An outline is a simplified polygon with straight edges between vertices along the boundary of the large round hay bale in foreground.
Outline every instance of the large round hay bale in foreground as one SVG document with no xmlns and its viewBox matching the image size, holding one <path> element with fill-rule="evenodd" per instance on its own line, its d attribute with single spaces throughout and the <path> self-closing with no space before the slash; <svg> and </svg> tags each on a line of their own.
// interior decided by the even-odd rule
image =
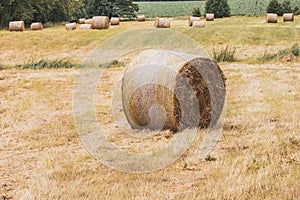
<svg viewBox="0 0 300 200">
<path fill-rule="evenodd" d="M 283 22 L 293 22 L 294 20 L 294 14 L 292 13 L 286 13 L 284 14 L 283 15 Z"/>
<path fill-rule="evenodd" d="M 92 24 L 92 19 L 86 19 L 85 22 L 85 24 Z"/>
<path fill-rule="evenodd" d="M 24 21 L 13 21 L 9 23 L 9 31 L 23 31 L 25 30 Z"/>
<path fill-rule="evenodd" d="M 92 19 L 92 29 L 108 29 L 109 27 L 109 23 L 110 21 L 108 17 L 106 16 L 94 16 Z"/>
<path fill-rule="evenodd" d="M 205 28 L 205 23 L 202 21 L 194 21 L 192 24 L 193 27 L 200 28 Z"/>
<path fill-rule="evenodd" d="M 225 98 L 225 78 L 219 66 L 212 60 L 208 58 L 171 51 L 150 49 L 144 51 L 133 60 L 127 67 L 122 80 L 122 98 L 123 108 L 127 119 L 132 128 L 137 129 L 169 130 L 178 131 L 188 128 L 204 128 L 217 123 L 224 106 Z"/>
<path fill-rule="evenodd" d="M 191 26 L 192 26 L 194 21 L 200 21 L 200 17 L 191 17 L 193 16 L 189 17 L 188 21 L 188 25 Z"/>
<path fill-rule="evenodd" d="M 145 15 L 138 15 L 137 17 L 137 21 L 140 22 L 144 22 L 146 20 Z"/>
<path fill-rule="evenodd" d="M 36 23 L 32 23 L 31 26 L 31 30 L 42 30 L 43 28 L 43 24 L 39 22 L 34 22 Z"/>
<path fill-rule="evenodd" d="M 277 23 L 278 19 L 278 18 L 277 14 L 269 13 L 267 13 L 266 18 L 266 22 L 269 23 Z"/>
<path fill-rule="evenodd" d="M 170 20 L 166 18 L 158 18 L 158 16 L 155 20 L 154 26 L 157 28 L 170 28 Z"/>
<path fill-rule="evenodd" d="M 117 25 L 121 24 L 120 23 L 120 18 L 118 17 L 112 17 L 110 20 L 112 26 Z"/>
<path fill-rule="evenodd" d="M 79 29 L 82 30 L 87 30 L 92 29 L 92 25 L 90 24 L 81 24 Z"/>
<path fill-rule="evenodd" d="M 212 13 L 206 13 L 205 18 L 206 16 L 206 21 L 214 21 L 214 14 Z"/>
<path fill-rule="evenodd" d="M 66 30 L 76 30 L 76 23 L 69 23 L 64 26 L 66 26 Z"/>
<path fill-rule="evenodd" d="M 85 20 L 87 19 L 84 18 L 80 18 L 78 21 L 79 24 L 85 24 Z"/>
</svg>

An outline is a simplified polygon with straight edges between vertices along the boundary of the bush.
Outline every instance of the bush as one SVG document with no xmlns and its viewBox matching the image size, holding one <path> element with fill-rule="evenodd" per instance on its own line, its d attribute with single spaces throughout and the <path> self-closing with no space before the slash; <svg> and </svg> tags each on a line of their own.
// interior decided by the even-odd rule
<svg viewBox="0 0 300 200">
<path fill-rule="evenodd" d="M 233 50 L 228 44 L 225 48 L 218 51 L 216 51 L 214 47 L 213 52 L 213 57 L 215 61 L 220 62 L 232 62 L 236 61 L 235 56 L 234 58 L 235 50 L 237 49 L 233 48 Z"/>
<path fill-rule="evenodd" d="M 300 10 L 298 6 L 295 6 L 294 10 L 293 11 L 294 15 L 300 15 Z"/>
<path fill-rule="evenodd" d="M 19 67 L 20 67 L 24 69 L 51 69 L 66 68 L 70 68 L 77 67 L 77 65 L 70 62 L 70 61 L 64 59 L 58 60 L 52 60 L 54 61 L 43 60 L 43 59 L 36 62 L 29 63 L 22 65 L 16 66 Z"/>
<path fill-rule="evenodd" d="M 296 57 L 300 55 L 300 48 L 298 44 L 296 43 L 290 48 L 285 49 L 281 50 L 277 51 L 279 52 L 273 53 L 269 53 L 266 51 L 263 56 L 259 58 L 259 60 L 266 61 L 278 59 L 283 58 L 283 57 L 288 55 L 292 55 L 296 56 Z"/>
<path fill-rule="evenodd" d="M 284 2 L 282 4 L 282 13 L 292 13 L 292 9 L 290 4 L 290 0 L 284 0 Z"/>
<path fill-rule="evenodd" d="M 194 8 L 193 6 L 192 15 L 194 17 L 200 17 L 201 15 L 200 7 L 199 6 L 195 6 Z"/>
<path fill-rule="evenodd" d="M 278 15 L 278 16 L 282 16 L 283 14 L 282 10 L 282 6 L 279 4 L 277 0 L 271 0 L 269 4 L 268 5 L 267 9 L 267 13 L 274 13 Z"/>
<path fill-rule="evenodd" d="M 297 43 L 293 45 L 291 49 L 291 53 L 295 56 L 299 56 L 300 54 L 300 48 Z"/>
<path fill-rule="evenodd" d="M 114 17 L 122 17 L 131 19 L 135 17 L 136 17 L 136 12 L 140 11 L 138 5 L 133 3 L 132 0 L 125 0 L 127 1 L 121 0 L 90 0 L 90 3 L 87 5 L 86 10 L 88 16 L 91 17 L 96 15 L 103 16 L 108 16 L 109 18 Z"/>
<path fill-rule="evenodd" d="M 205 12 L 208 13 L 214 13 L 215 18 L 219 18 L 228 17 L 230 16 L 230 8 L 228 4 L 227 0 L 207 0 L 206 3 L 205 8 Z"/>
</svg>

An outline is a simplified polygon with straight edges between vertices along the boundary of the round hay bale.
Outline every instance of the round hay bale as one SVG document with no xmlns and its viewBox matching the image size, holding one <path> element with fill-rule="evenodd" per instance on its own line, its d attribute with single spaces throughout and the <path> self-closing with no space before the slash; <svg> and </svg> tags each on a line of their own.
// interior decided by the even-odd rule
<svg viewBox="0 0 300 200">
<path fill-rule="evenodd" d="M 92 19 L 92 29 L 108 29 L 109 27 L 109 23 L 110 21 L 108 17 L 106 16 L 94 16 Z"/>
<path fill-rule="evenodd" d="M 190 16 L 188 20 L 188 24 L 189 26 L 193 26 L 193 22 L 196 21 L 200 21 L 200 17 L 194 17 Z"/>
<path fill-rule="evenodd" d="M 66 26 L 66 30 L 76 30 L 76 23 L 69 23 L 64 26 Z"/>
<path fill-rule="evenodd" d="M 223 108 L 225 100 L 225 79 L 223 73 L 217 63 L 208 58 L 185 54 L 171 51 L 150 49 L 144 51 L 131 62 L 127 67 L 122 80 L 122 98 L 123 108 L 127 119 L 132 128 L 137 129 L 149 128 L 155 130 L 166 130 L 179 131 L 188 128 L 204 128 L 217 123 Z"/>
<path fill-rule="evenodd" d="M 145 22 L 146 18 L 145 19 L 145 15 L 138 15 L 137 17 L 137 21 L 140 22 Z"/>
<path fill-rule="evenodd" d="M 212 13 L 206 13 L 205 17 L 206 15 L 206 21 L 214 21 L 214 14 Z"/>
<path fill-rule="evenodd" d="M 193 21 L 192 26 L 194 27 L 201 28 L 205 28 L 205 23 L 202 21 Z"/>
<path fill-rule="evenodd" d="M 34 22 L 36 23 L 32 23 L 31 26 L 31 30 L 42 30 L 43 28 L 43 24 L 39 22 Z"/>
<path fill-rule="evenodd" d="M 80 26 L 80 30 L 87 30 L 92 29 L 92 25 L 90 24 L 81 24 Z"/>
<path fill-rule="evenodd" d="M 158 16 L 155 20 L 154 26 L 157 28 L 170 28 L 170 20 L 166 18 L 158 18 Z"/>
<path fill-rule="evenodd" d="M 283 15 L 283 22 L 293 22 L 294 20 L 294 14 L 292 13 L 286 13 L 284 14 Z"/>
<path fill-rule="evenodd" d="M 92 24 L 92 19 L 86 19 L 85 22 L 85 24 Z"/>
<path fill-rule="evenodd" d="M 80 18 L 78 21 L 79 24 L 85 24 L 86 19 L 84 18 Z"/>
<path fill-rule="evenodd" d="M 267 13 L 266 18 L 266 22 L 269 23 L 277 23 L 278 19 L 278 18 L 277 14 L 269 13 Z"/>
<path fill-rule="evenodd" d="M 21 31 L 21 32 L 25 30 L 24 21 L 13 21 L 9 23 L 9 31 Z"/>
<path fill-rule="evenodd" d="M 110 20 L 112 26 L 117 25 L 121 24 L 120 23 L 120 18 L 118 17 L 112 17 Z"/>
</svg>

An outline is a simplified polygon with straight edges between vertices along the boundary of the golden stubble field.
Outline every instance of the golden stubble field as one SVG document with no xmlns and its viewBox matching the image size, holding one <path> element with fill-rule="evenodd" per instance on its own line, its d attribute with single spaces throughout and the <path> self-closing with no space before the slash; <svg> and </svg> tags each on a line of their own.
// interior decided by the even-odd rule
<svg viewBox="0 0 300 200">
<path fill-rule="evenodd" d="M 237 18 L 216 20 L 215 24 L 208 25 L 203 34 L 211 32 L 220 25 L 240 28 L 242 22 L 246 21 L 245 27 L 251 27 L 262 32 L 256 36 L 247 29 L 246 33 L 241 31 L 234 41 L 229 34 L 221 40 L 212 35 L 204 41 L 198 38 L 198 30 L 183 28 L 185 21 L 174 21 L 174 28 L 195 39 L 210 51 L 215 45 L 223 46 L 226 42 L 237 47 L 239 61 L 235 63 L 220 63 L 227 79 L 227 97 L 224 129 L 214 150 L 210 156 L 216 160 L 206 161 L 197 158 L 205 130 L 200 130 L 198 139 L 180 159 L 162 170 L 143 174 L 132 174 L 115 171 L 99 163 L 94 157 L 90 156 L 81 143 L 74 126 L 72 107 L 72 94 L 79 69 L 51 69 L 35 70 L 14 68 L 15 65 L 38 59 L 66 58 L 79 63 L 102 39 L 122 31 L 135 28 L 136 22 L 126 22 L 120 29 L 113 27 L 111 31 L 95 32 L 65 32 L 61 26 L 47 29 L 43 32 L 10 33 L 0 30 L 1 56 L 1 64 L 9 68 L 0 71 L 0 185 L 0 194 L 3 199 L 180 199 L 300 199 L 300 175 L 300 66 L 298 61 L 291 62 L 279 61 L 261 63 L 252 61 L 252 57 L 258 54 L 263 54 L 266 49 L 276 50 L 291 45 L 299 40 L 299 30 L 296 22 L 289 24 L 266 25 L 266 29 L 254 27 L 264 25 L 259 23 L 264 18 Z M 100 123 L 110 131 L 109 139 L 119 146 L 134 151 L 153 148 L 172 140 L 172 133 L 164 131 L 145 141 L 132 140 L 121 133 L 113 130 L 114 117 L 111 110 L 112 94 L 116 80 L 120 79 L 124 70 L 123 66 L 108 68 L 102 76 L 102 84 L 97 90 L 95 109 Z M 280 35 L 290 33 L 280 41 L 273 38 L 265 39 L 277 28 Z M 146 22 L 143 26 L 151 28 L 152 22 Z M 257 38 L 265 40 L 258 43 Z M 47 36 L 49 41 L 42 42 Z M 285 31 L 285 26 L 291 26 Z M 245 40 L 243 45 L 238 43 Z M 36 38 L 31 40 L 31 36 Z"/>
</svg>

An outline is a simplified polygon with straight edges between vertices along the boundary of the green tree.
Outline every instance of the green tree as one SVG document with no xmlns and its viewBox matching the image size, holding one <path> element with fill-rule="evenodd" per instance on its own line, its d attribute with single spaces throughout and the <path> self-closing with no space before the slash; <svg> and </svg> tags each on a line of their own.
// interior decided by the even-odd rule
<svg viewBox="0 0 300 200">
<path fill-rule="evenodd" d="M 295 6 L 294 10 L 293 11 L 294 15 L 299 15 L 300 14 L 300 10 L 298 6 Z"/>
<path fill-rule="evenodd" d="M 277 0 L 271 0 L 269 4 L 268 5 L 267 9 L 267 13 L 274 13 L 278 15 L 278 16 L 282 16 L 283 14 L 282 10 L 282 6 L 279 4 Z"/>
<path fill-rule="evenodd" d="M 192 15 L 194 17 L 200 17 L 201 15 L 200 7 L 199 6 L 195 6 L 194 8 L 193 6 Z"/>
<path fill-rule="evenodd" d="M 7 26 L 9 21 L 16 20 L 23 20 L 26 22 L 28 22 L 33 19 L 33 15 L 32 10 L 33 10 L 32 3 L 33 0 L 25 0 L 21 1 L 15 0 L 0 0 L 0 19 L 1 17 L 0 25 L 1 27 L 5 27 Z"/>
<path fill-rule="evenodd" d="M 75 21 L 79 18 L 84 17 L 91 17 L 95 15 L 106 15 L 110 17 L 115 16 L 130 18 L 135 17 L 135 12 L 138 11 L 138 6 L 132 3 L 132 0 L 38 0 L 40 1 L 32 0 L 0 0 L 0 27 L 7 27 L 9 22 L 13 20 L 23 20 L 27 24 L 28 24 L 34 21 L 46 23 L 44 22 L 48 22 Z"/>
<path fill-rule="evenodd" d="M 214 13 L 215 18 L 219 18 L 228 17 L 230 16 L 230 8 L 228 4 L 227 0 L 207 0 L 205 6 L 205 12 L 208 13 Z"/>
<path fill-rule="evenodd" d="M 82 15 L 82 13 L 77 13 L 84 7 L 83 0 L 41 0 L 37 1 L 33 0 L 0 0 L 0 27 L 7 27 L 9 21 L 16 20 L 23 20 L 27 24 L 28 24 L 34 21 L 43 22 L 43 23 L 48 21 L 55 22 L 66 21 L 70 21 L 76 18 L 76 15 Z"/>
<path fill-rule="evenodd" d="M 285 13 L 292 13 L 293 12 L 290 4 L 290 0 L 284 0 L 282 4 L 282 12 Z"/>
<path fill-rule="evenodd" d="M 45 23 L 45 22 L 50 21 L 50 17 L 51 13 L 53 10 L 55 6 L 55 1 L 44 0 L 40 0 L 40 1 L 33 4 L 33 21 Z"/>
<path fill-rule="evenodd" d="M 97 15 L 103 15 L 111 17 L 119 17 L 132 18 L 136 16 L 135 11 L 136 13 L 139 9 L 137 5 L 138 4 L 133 4 L 132 0 L 87 0 L 86 3 L 86 10 L 89 17 L 91 17 Z"/>
<path fill-rule="evenodd" d="M 53 22 L 70 21 L 74 21 L 77 19 L 76 12 L 80 9 L 81 9 L 83 5 L 84 5 L 82 1 L 78 0 L 77 1 L 71 0 L 55 0 L 54 3 L 54 5 L 50 13 L 49 14 L 49 20 Z"/>
<path fill-rule="evenodd" d="M 139 11 L 139 8 L 137 4 L 133 4 L 132 0 L 111 0 L 111 4 L 113 5 L 112 11 L 110 15 L 113 16 L 120 17 L 131 18 L 129 19 L 136 17 L 136 16 L 135 12 Z"/>
</svg>

